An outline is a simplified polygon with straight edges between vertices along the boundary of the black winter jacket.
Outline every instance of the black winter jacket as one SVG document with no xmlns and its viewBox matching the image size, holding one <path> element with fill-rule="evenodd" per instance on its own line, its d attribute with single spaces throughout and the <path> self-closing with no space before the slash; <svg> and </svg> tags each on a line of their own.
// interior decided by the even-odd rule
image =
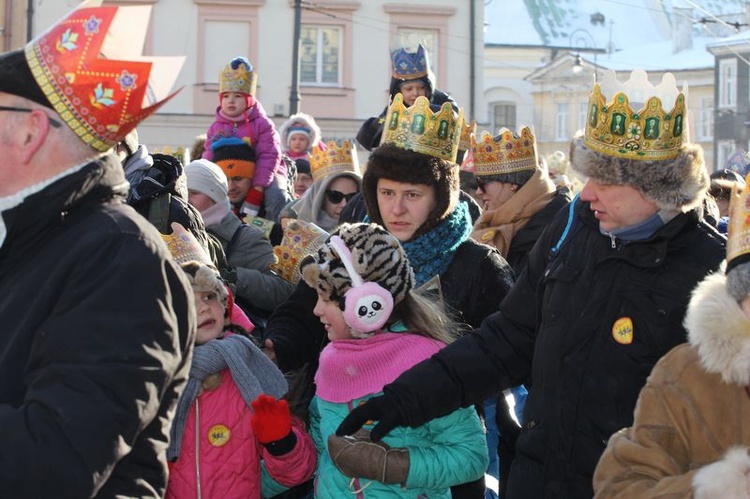
<svg viewBox="0 0 750 499">
<path fill-rule="evenodd" d="M 171 415 L 188 374 L 195 329 L 194 295 L 181 269 L 176 266 L 156 230 L 124 202 L 128 187 L 119 162 L 112 154 L 58 180 L 1 214 L 8 233 L 0 249 L 0 426 L 4 440 L 0 450 L 0 483 L 5 497 L 163 497 L 167 481 L 166 453 Z"/>
<path fill-rule="evenodd" d="M 468 240 L 460 245 L 448 269 L 440 276 L 443 298 L 447 306 L 471 327 L 478 327 L 482 320 L 497 309 L 513 283 L 513 270 L 496 250 L 472 240 Z M 294 370 L 308 363 L 316 364 L 320 351 L 327 342 L 326 332 L 319 320 L 312 312 L 317 299 L 316 291 L 300 281 L 291 296 L 274 311 L 267 324 L 266 337 L 274 342 L 279 367 L 284 371 Z"/>
<path fill-rule="evenodd" d="M 717 269 L 725 254 L 725 238 L 701 220 L 695 211 L 677 216 L 646 241 L 626 245 L 601 234 L 587 203 L 578 202 L 571 231 L 557 256 L 550 261 L 550 250 L 560 239 L 570 211 L 562 209 L 529 255 L 528 265 L 496 313 L 487 318 L 475 334 L 465 336 L 431 358 L 406 372 L 384 390 L 395 403 L 403 422 L 415 427 L 463 406 L 479 402 L 491 394 L 514 385 L 531 374 L 532 386 L 524 411 L 524 427 L 516 445 L 516 457 L 511 469 L 507 499 L 591 497 L 593 471 L 611 433 L 632 424 L 633 410 L 639 392 L 657 359 L 687 338 L 682 323 L 691 290 L 705 275 Z"/>
</svg>

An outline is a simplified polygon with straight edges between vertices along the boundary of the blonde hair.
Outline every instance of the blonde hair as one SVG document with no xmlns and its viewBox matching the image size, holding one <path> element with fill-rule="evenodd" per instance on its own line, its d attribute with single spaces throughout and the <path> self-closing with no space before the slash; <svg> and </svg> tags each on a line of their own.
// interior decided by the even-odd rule
<svg viewBox="0 0 750 499">
<path fill-rule="evenodd" d="M 387 324 L 391 325 L 400 320 L 410 333 L 416 334 L 437 340 L 447 344 L 452 342 L 468 330 L 468 326 L 459 322 L 449 310 L 437 299 L 419 290 L 413 289 L 407 293 L 405 297 L 395 308 Z"/>
</svg>

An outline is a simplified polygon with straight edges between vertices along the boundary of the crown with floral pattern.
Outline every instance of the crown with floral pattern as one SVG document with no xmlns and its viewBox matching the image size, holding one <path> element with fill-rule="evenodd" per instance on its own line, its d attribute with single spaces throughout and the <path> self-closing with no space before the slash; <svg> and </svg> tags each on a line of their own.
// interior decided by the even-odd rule
<svg viewBox="0 0 750 499">
<path fill-rule="evenodd" d="M 418 44 L 416 52 L 408 52 L 404 47 L 391 51 L 392 73 L 392 77 L 396 79 L 409 80 L 420 78 L 427 76 L 429 71 L 429 59 L 425 48 L 422 44 Z"/>
<path fill-rule="evenodd" d="M 476 136 L 472 136 L 472 145 L 471 149 L 473 157 L 475 172 L 477 176 L 498 175 L 536 169 L 538 162 L 538 158 L 535 138 L 531 128 L 527 126 L 522 126 L 519 131 L 515 133 L 503 127 L 495 138 L 488 131 L 484 131 L 477 142 Z"/>
<path fill-rule="evenodd" d="M 653 86 L 648 80 L 646 72 L 636 68 L 624 84 L 618 81 L 613 71 L 606 72 L 600 83 L 594 78 L 592 90 L 589 97 L 588 111 L 584 139 L 584 144 L 591 149 L 606 155 L 635 160 L 668 160 L 678 156 L 683 143 L 689 141 L 686 108 L 686 86 L 679 92 L 674 76 L 670 73 L 665 73 L 659 85 Z M 636 105 L 635 111 L 630 105 Z M 671 106 L 665 109 L 663 105 Z"/>
<path fill-rule="evenodd" d="M 401 148 L 425 154 L 449 161 L 455 162 L 457 154 L 461 131 L 460 126 L 464 120 L 462 107 L 455 115 L 450 103 L 445 102 L 437 112 L 433 112 L 430 106 L 430 102 L 425 96 L 419 96 L 411 107 L 405 107 L 402 96 L 399 92 L 394 98 L 388 109 L 384 122 L 381 144 L 392 144 Z"/>
<path fill-rule="evenodd" d="M 750 260 L 750 174 L 747 175 L 745 187 L 740 192 L 734 185 L 730 199 L 729 217 L 727 237 L 727 270 L 740 263 Z"/>
<path fill-rule="evenodd" d="M 335 141 L 323 142 L 319 142 L 312 147 L 309 159 L 313 181 L 316 182 L 334 174 L 345 172 L 360 174 L 358 159 L 354 145 L 347 140 L 342 142 L 340 146 Z"/>
<path fill-rule="evenodd" d="M 90 0 L 83 3 L 64 18 L 25 46 L 25 57 L 35 80 L 55 111 L 82 141 L 99 151 L 107 151 L 123 139 L 140 122 L 153 113 L 177 93 L 168 94 L 185 58 L 148 58 L 140 55 L 151 9 L 148 5 L 127 7 L 101 6 L 101 0 Z"/>
<path fill-rule="evenodd" d="M 197 261 L 207 265 L 214 266 L 205 248 L 199 242 L 194 235 L 177 222 L 171 222 L 172 234 L 160 234 L 166 244 L 175 262 L 182 264 L 191 261 Z"/>
<path fill-rule="evenodd" d="M 252 95 L 256 94 L 257 76 L 251 63 L 245 57 L 236 57 L 221 69 L 219 76 L 219 93 L 231 92 L 235 92 Z"/>
<path fill-rule="evenodd" d="M 301 278 L 299 267 L 301 260 L 308 255 L 313 254 L 324 244 L 329 235 L 325 230 L 310 222 L 299 220 L 292 220 L 285 230 L 281 244 L 273 248 L 276 261 L 271 264 L 271 270 L 295 286 Z"/>
</svg>

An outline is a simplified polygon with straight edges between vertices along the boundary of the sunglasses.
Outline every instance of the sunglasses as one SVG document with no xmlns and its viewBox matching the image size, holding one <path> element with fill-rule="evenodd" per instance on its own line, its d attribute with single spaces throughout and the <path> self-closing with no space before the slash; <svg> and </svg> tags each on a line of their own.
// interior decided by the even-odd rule
<svg viewBox="0 0 750 499">
<path fill-rule="evenodd" d="M 479 189 L 485 190 L 485 186 L 492 181 L 484 180 L 479 176 L 475 176 L 478 190 Z"/>
<path fill-rule="evenodd" d="M 26 113 L 30 113 L 34 111 L 34 109 L 26 108 L 14 107 L 4 106 L 0 106 L 0 111 L 22 112 Z M 56 128 L 60 128 L 62 123 L 48 116 L 47 117 L 50 125 Z"/>
<path fill-rule="evenodd" d="M 333 204 L 339 204 L 342 200 L 346 200 L 348 203 L 351 199 L 357 192 L 345 194 L 339 191 L 328 189 L 330 190 L 326 190 L 326 196 L 329 202 Z"/>
</svg>

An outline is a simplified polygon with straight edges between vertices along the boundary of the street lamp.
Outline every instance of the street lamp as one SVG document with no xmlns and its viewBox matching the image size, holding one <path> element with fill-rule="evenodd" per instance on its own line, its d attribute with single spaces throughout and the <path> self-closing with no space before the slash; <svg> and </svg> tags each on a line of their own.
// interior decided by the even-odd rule
<svg viewBox="0 0 750 499">
<path fill-rule="evenodd" d="M 586 30 L 582 28 L 577 28 L 569 35 L 569 47 L 572 49 L 577 47 L 581 47 L 584 49 L 589 49 L 594 54 L 594 75 L 597 76 L 597 54 L 598 50 L 593 36 Z M 578 74 L 583 71 L 582 59 L 579 51 L 575 57 L 575 61 L 572 68 L 573 73 Z"/>
</svg>

